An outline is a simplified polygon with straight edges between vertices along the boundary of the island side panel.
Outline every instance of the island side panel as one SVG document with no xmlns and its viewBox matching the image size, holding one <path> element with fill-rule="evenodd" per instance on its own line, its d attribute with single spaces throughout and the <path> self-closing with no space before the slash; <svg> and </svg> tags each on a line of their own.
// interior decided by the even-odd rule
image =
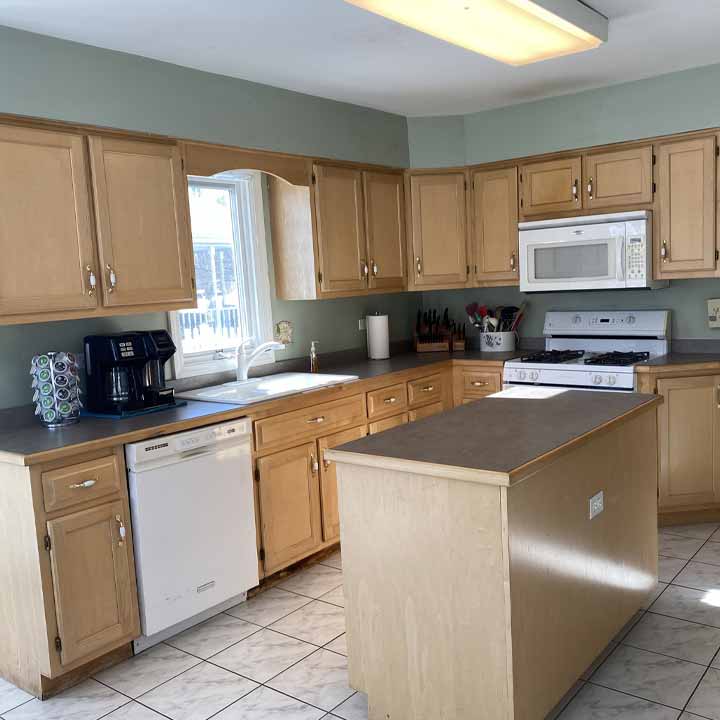
<svg viewBox="0 0 720 720">
<path fill-rule="evenodd" d="M 345 464 L 338 460 L 338 469 L 350 685 L 369 695 L 369 720 L 508 720 L 512 719 L 509 649 L 506 630 L 510 621 L 505 592 L 508 577 L 507 550 L 503 551 L 502 487 Z"/>
<path fill-rule="evenodd" d="M 511 616 L 515 712 L 515 720 L 542 720 L 638 609 L 657 581 L 657 436 L 655 408 L 648 409 L 565 454 L 508 490 Z M 601 490 L 604 494 L 604 512 L 589 520 L 589 498 Z"/>
</svg>

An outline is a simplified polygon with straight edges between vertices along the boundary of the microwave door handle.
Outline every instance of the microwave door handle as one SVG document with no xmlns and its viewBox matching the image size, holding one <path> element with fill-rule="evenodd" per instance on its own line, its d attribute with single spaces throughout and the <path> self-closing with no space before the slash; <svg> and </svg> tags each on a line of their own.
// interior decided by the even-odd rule
<svg viewBox="0 0 720 720">
<path fill-rule="evenodd" d="M 618 281 L 625 281 L 625 237 L 618 237 L 617 242 L 617 247 L 616 251 L 617 255 L 616 260 L 616 275 Z"/>
</svg>

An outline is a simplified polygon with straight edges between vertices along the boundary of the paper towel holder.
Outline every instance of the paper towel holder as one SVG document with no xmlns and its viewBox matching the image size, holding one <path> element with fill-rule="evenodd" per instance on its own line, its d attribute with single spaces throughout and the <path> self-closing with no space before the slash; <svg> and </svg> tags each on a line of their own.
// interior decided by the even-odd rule
<svg viewBox="0 0 720 720">
<path fill-rule="evenodd" d="M 376 311 L 374 314 L 366 316 L 366 324 L 368 355 L 369 359 L 386 359 L 390 357 L 389 348 L 389 316 Z"/>
</svg>

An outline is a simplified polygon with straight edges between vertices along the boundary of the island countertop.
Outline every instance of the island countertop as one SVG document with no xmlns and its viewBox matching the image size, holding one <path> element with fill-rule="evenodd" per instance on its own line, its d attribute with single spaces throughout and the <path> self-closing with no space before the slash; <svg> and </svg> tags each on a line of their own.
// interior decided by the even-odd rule
<svg viewBox="0 0 720 720">
<path fill-rule="evenodd" d="M 415 472 L 500 485 L 510 485 L 528 472 L 532 464 L 545 459 L 562 449 L 571 447 L 596 432 L 621 422 L 662 402 L 662 397 L 636 393 L 578 391 L 549 388 L 514 388 L 444 413 L 357 440 L 324 452 L 327 459 L 390 469 L 411 469 Z"/>
</svg>

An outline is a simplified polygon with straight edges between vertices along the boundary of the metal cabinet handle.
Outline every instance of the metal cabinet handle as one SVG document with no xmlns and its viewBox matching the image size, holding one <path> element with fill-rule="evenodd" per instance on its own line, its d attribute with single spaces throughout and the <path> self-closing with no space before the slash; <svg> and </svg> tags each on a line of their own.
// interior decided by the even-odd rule
<svg viewBox="0 0 720 720">
<path fill-rule="evenodd" d="M 367 280 L 369 273 L 369 267 L 366 261 L 362 260 L 361 263 L 361 270 L 363 277 Z"/>
<path fill-rule="evenodd" d="M 516 269 L 516 256 L 515 252 L 513 252 L 510 257 L 510 269 L 513 271 L 517 270 Z"/>
<path fill-rule="evenodd" d="M 416 266 L 417 274 L 420 275 L 422 274 L 422 262 L 420 257 L 416 257 Z"/>
<path fill-rule="evenodd" d="M 377 276 L 379 271 L 379 270 L 378 266 L 374 260 L 372 260 L 371 263 L 372 272 L 373 276 Z"/>
<path fill-rule="evenodd" d="M 434 390 L 434 386 L 433 385 L 429 385 L 422 388 L 421 387 L 421 392 L 431 392 Z"/>
<path fill-rule="evenodd" d="M 480 381 L 472 381 L 471 384 L 474 387 L 484 387 L 488 385 L 489 384 L 488 382 Z"/>
<path fill-rule="evenodd" d="M 108 275 L 109 286 L 108 289 L 108 293 L 112 293 L 117 285 L 117 278 L 116 274 L 114 270 L 110 264 L 106 264 L 106 268 Z"/>
<path fill-rule="evenodd" d="M 97 286 L 97 278 L 90 264 L 86 265 L 86 270 L 88 274 L 88 284 L 89 286 L 88 291 L 88 295 L 92 297 L 95 295 Z"/>
<path fill-rule="evenodd" d="M 318 463 L 314 455 L 315 454 L 310 454 L 310 466 L 312 474 L 317 474 L 319 467 Z"/>
<path fill-rule="evenodd" d="M 719 383 L 716 387 L 716 399 L 718 408 L 720 408 L 720 385 Z"/>
<path fill-rule="evenodd" d="M 397 398 L 395 396 L 391 396 L 391 397 L 384 398 L 383 402 L 386 404 L 393 404 L 397 402 Z"/>
<path fill-rule="evenodd" d="M 325 416 L 316 416 L 318 417 L 309 418 L 306 422 L 310 424 L 319 424 L 325 421 Z"/>
<path fill-rule="evenodd" d="M 576 178 L 573 183 L 572 190 L 572 192 L 573 198 L 575 202 L 579 201 L 579 182 Z"/>
<path fill-rule="evenodd" d="M 592 176 L 589 180 L 587 187 L 588 196 L 591 201 L 593 198 L 593 180 Z"/>
<path fill-rule="evenodd" d="M 322 459 L 324 469 L 327 470 L 328 470 L 331 464 L 331 461 L 330 461 L 324 457 L 324 453 L 323 456 L 323 461 Z"/>
<path fill-rule="evenodd" d="M 67 487 L 70 489 L 85 489 L 93 487 L 96 483 L 96 480 L 92 479 L 89 479 L 84 481 L 76 483 L 71 484 Z"/>
<path fill-rule="evenodd" d="M 118 525 L 119 538 L 118 545 L 120 547 L 122 547 L 126 538 L 126 529 L 123 521 L 120 515 L 116 515 L 115 518 Z"/>
<path fill-rule="evenodd" d="M 666 241 L 663 241 L 661 246 L 660 253 L 661 259 L 662 257 L 663 262 L 667 262 L 669 258 L 669 253 Z"/>
</svg>

